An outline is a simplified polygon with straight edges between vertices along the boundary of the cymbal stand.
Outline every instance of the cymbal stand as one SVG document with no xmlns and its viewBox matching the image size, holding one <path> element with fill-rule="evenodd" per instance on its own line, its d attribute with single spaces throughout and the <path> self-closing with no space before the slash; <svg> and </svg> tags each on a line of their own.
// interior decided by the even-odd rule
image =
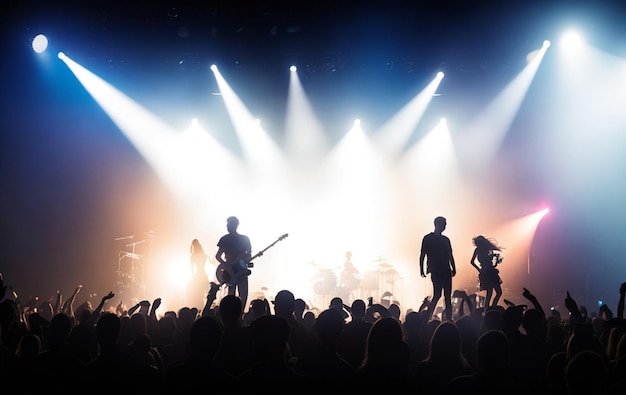
<svg viewBox="0 0 626 395">
<path fill-rule="evenodd" d="M 139 241 L 124 245 L 127 247 L 131 247 L 131 251 L 119 251 L 119 267 L 118 272 L 126 274 L 128 277 L 128 282 L 129 293 L 132 298 L 136 297 L 135 293 L 136 289 L 135 289 L 137 281 L 136 270 L 136 261 L 140 261 L 141 255 L 136 254 L 136 246 L 146 241 L 144 239 Z M 121 271 L 121 264 L 124 258 L 131 258 L 130 270 L 130 274 Z"/>
<path fill-rule="evenodd" d="M 145 233 L 147 237 L 148 244 L 147 249 L 147 256 L 144 264 L 145 266 L 141 273 L 141 286 L 142 292 L 145 292 L 146 288 L 144 280 L 145 280 L 144 274 L 145 274 L 151 265 L 151 258 L 152 254 L 153 240 L 157 235 L 156 231 L 151 230 Z"/>
</svg>

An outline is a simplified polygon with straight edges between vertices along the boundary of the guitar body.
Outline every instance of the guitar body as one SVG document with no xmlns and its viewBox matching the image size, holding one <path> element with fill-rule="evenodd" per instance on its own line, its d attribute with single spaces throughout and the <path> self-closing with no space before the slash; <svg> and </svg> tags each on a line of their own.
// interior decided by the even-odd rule
<svg viewBox="0 0 626 395">
<path fill-rule="evenodd" d="M 234 285 L 238 282 L 240 278 L 251 275 L 251 270 L 248 269 L 248 262 L 242 259 L 233 263 L 223 263 L 219 265 L 216 270 L 216 278 L 221 284 Z"/>
<path fill-rule="evenodd" d="M 264 252 L 273 246 L 278 242 L 286 238 L 289 234 L 284 234 L 275 241 L 265 248 L 248 259 L 238 259 L 231 263 L 220 263 L 216 270 L 216 279 L 219 281 L 220 285 L 226 284 L 233 287 L 242 277 L 249 276 L 251 273 L 250 267 L 253 267 L 253 260 L 258 257 L 262 256 Z"/>
</svg>

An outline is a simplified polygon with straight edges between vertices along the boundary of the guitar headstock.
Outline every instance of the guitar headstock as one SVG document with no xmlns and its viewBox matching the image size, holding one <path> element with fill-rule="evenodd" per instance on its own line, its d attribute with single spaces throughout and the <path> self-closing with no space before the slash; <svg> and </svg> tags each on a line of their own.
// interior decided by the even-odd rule
<svg viewBox="0 0 626 395">
<path fill-rule="evenodd" d="M 281 241 L 286 238 L 288 237 L 288 233 L 287 233 L 283 234 L 283 235 L 279 237 L 279 241 L 280 239 Z"/>
</svg>

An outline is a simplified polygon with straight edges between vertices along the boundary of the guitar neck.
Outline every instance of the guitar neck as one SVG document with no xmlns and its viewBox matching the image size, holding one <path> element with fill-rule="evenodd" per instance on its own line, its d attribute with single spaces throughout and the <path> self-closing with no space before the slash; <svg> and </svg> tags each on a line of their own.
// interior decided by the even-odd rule
<svg viewBox="0 0 626 395">
<path fill-rule="evenodd" d="M 262 256 L 264 252 L 271 248 L 280 241 L 289 236 L 287 235 L 289 234 L 285 233 L 272 243 L 266 247 L 262 250 L 258 252 L 247 261 L 249 262 L 258 257 Z"/>
</svg>

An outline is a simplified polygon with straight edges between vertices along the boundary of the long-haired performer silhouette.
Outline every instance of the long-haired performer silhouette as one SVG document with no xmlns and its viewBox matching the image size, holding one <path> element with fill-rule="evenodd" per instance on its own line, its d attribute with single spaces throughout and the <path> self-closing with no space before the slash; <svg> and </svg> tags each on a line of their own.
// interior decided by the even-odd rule
<svg viewBox="0 0 626 395">
<path fill-rule="evenodd" d="M 497 265 L 501 263 L 503 258 L 500 252 L 503 248 L 497 244 L 496 240 L 489 239 L 482 235 L 479 235 L 473 238 L 473 242 L 476 247 L 470 261 L 471 265 L 479 271 L 479 288 L 486 291 L 485 306 L 485 311 L 497 305 L 502 294 L 501 282 L 502 282 Z M 479 266 L 476 262 L 476 259 L 479 263 Z M 492 295 L 494 296 L 492 301 Z"/>
</svg>

